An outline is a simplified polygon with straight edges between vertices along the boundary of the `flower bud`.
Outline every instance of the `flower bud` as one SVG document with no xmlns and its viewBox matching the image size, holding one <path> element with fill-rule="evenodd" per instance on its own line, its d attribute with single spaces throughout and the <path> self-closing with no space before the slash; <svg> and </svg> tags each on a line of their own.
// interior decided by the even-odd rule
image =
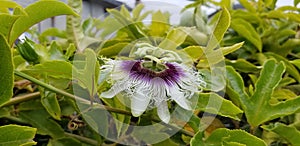
<svg viewBox="0 0 300 146">
<path fill-rule="evenodd" d="M 34 42 L 30 40 L 27 37 L 22 43 L 21 41 L 16 45 L 17 47 L 17 49 L 20 54 L 24 59 L 30 63 L 36 64 L 39 63 L 39 56 L 36 52 L 34 48 Z"/>
</svg>

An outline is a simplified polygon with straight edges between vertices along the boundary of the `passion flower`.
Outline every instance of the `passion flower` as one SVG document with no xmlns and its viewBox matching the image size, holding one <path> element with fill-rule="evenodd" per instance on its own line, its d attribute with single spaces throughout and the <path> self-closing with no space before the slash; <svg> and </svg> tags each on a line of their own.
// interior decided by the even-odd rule
<svg viewBox="0 0 300 146">
<path fill-rule="evenodd" d="M 196 92 L 200 92 L 202 88 L 205 84 L 201 77 L 199 73 L 192 69 L 184 65 L 173 62 L 168 62 L 160 64 L 155 67 L 152 67 L 153 62 L 149 61 L 137 60 L 133 60 L 119 61 L 111 60 L 105 67 L 106 71 L 111 66 L 111 79 L 114 84 L 112 86 L 108 91 L 102 93 L 100 97 L 108 98 L 112 98 L 117 94 L 121 92 L 125 92 L 131 99 L 131 111 L 133 116 L 139 116 L 146 110 L 148 106 L 154 105 L 157 109 L 158 115 L 163 122 L 168 123 L 170 119 L 170 115 L 167 102 L 169 100 L 174 100 L 178 105 L 187 110 L 191 110 L 191 104 L 189 100 Z"/>
</svg>

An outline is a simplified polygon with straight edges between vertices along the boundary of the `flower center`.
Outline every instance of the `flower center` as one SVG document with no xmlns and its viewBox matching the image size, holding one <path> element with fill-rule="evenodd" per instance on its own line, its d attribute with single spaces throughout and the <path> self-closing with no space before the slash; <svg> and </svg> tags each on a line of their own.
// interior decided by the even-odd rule
<svg viewBox="0 0 300 146">
<path fill-rule="evenodd" d="M 162 79 L 169 85 L 171 85 L 175 83 L 184 75 L 183 70 L 179 67 L 171 63 L 159 64 L 161 63 L 155 63 L 151 61 L 138 61 L 136 62 L 135 62 L 130 71 L 130 76 L 136 79 L 140 79 L 148 81 L 150 81 L 155 78 L 157 78 L 157 77 Z"/>
</svg>

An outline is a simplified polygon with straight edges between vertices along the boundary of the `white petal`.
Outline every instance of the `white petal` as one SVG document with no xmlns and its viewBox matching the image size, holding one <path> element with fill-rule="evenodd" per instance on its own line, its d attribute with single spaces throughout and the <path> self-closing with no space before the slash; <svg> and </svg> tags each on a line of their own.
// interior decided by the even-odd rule
<svg viewBox="0 0 300 146">
<path fill-rule="evenodd" d="M 165 123 L 169 123 L 170 119 L 170 114 L 168 108 L 167 102 L 162 102 L 158 104 L 157 107 L 157 112 L 160 119 Z"/>
<path fill-rule="evenodd" d="M 128 83 L 126 82 L 118 82 L 114 84 L 108 91 L 104 92 L 102 92 L 100 96 L 106 98 L 111 98 L 113 97 L 120 92 L 126 89 L 128 85 Z"/>
<path fill-rule="evenodd" d="M 179 91 L 181 90 L 176 86 L 171 87 L 169 89 L 169 93 L 171 97 L 171 99 L 175 100 L 176 103 L 180 106 L 185 109 L 189 110 L 193 109 L 190 106 L 189 102 L 184 96 L 184 92 Z"/>
<path fill-rule="evenodd" d="M 137 91 L 137 92 L 133 94 L 131 103 L 131 112 L 133 116 L 137 117 L 141 115 L 146 109 L 150 101 L 150 98 L 146 97 L 145 94 L 141 93 L 141 91 Z"/>
</svg>

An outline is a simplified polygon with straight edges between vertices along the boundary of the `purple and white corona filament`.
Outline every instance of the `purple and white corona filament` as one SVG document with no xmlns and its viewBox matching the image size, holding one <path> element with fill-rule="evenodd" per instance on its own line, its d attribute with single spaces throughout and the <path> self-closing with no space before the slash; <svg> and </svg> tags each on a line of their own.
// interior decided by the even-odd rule
<svg viewBox="0 0 300 146">
<path fill-rule="evenodd" d="M 111 79 L 113 84 L 111 88 L 107 91 L 102 93 L 101 97 L 107 98 L 111 98 L 120 92 L 124 92 L 127 96 L 131 98 L 131 111 L 134 116 L 139 116 L 149 107 L 153 106 L 157 107 L 157 112 L 159 117 L 163 122 L 168 123 L 170 120 L 170 115 L 167 102 L 168 100 L 172 100 L 176 102 L 181 107 L 188 110 L 192 110 L 190 101 L 189 100 L 196 92 L 200 92 L 205 83 L 202 79 L 198 72 L 182 64 L 174 62 L 157 63 L 153 61 L 133 60 L 127 60 L 123 61 L 119 60 L 110 60 L 107 65 L 102 66 L 102 68 L 111 71 Z"/>
</svg>

